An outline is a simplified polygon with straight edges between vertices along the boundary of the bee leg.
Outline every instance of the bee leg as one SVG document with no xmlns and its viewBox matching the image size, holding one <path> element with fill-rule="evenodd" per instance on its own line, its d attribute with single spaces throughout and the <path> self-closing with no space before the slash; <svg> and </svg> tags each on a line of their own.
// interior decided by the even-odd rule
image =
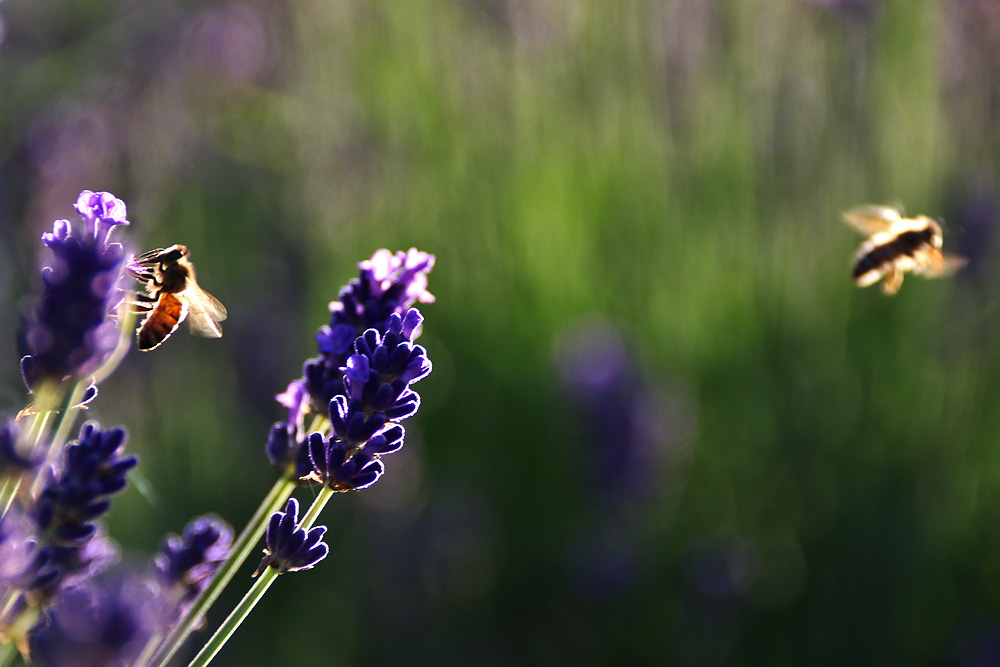
<svg viewBox="0 0 1000 667">
<path fill-rule="evenodd" d="M 142 294 L 137 293 L 132 295 L 132 297 L 126 300 L 126 303 L 129 307 L 129 311 L 135 313 L 143 313 L 151 311 L 157 302 L 157 298 Z"/>
<path fill-rule="evenodd" d="M 128 266 L 127 271 L 132 278 L 138 281 L 145 283 L 152 281 L 153 283 L 157 283 L 155 270 L 145 269 L 140 271 Z"/>
<path fill-rule="evenodd" d="M 902 284 L 904 273 L 893 267 L 885 274 L 882 289 L 883 293 L 887 296 L 891 296 L 897 293 Z"/>
</svg>

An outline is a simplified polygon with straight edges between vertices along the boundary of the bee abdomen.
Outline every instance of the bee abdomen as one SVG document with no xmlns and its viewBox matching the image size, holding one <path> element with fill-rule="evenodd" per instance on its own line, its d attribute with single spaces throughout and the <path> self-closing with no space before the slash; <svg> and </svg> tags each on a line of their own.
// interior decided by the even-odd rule
<svg viewBox="0 0 1000 667">
<path fill-rule="evenodd" d="M 157 347 L 173 333 L 184 319 L 187 313 L 187 305 L 171 293 L 162 293 L 154 308 L 144 320 L 138 330 L 138 346 L 140 351 L 148 351 Z"/>
<path fill-rule="evenodd" d="M 876 271 L 891 263 L 900 255 L 900 251 L 894 247 L 896 243 L 888 243 L 883 245 L 875 247 L 857 258 L 852 271 L 852 277 L 857 280 L 869 272 Z"/>
</svg>

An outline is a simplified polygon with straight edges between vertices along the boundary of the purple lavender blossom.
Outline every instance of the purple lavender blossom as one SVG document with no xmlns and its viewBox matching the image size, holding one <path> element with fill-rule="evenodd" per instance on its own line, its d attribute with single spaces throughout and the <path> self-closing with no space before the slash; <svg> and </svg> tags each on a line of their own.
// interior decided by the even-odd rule
<svg viewBox="0 0 1000 667">
<path fill-rule="evenodd" d="M 284 512 L 278 511 L 273 514 L 268 525 L 266 536 L 267 551 L 254 577 L 267 567 L 277 568 L 280 573 L 310 569 L 327 556 L 329 547 L 322 539 L 327 529 L 325 526 L 316 526 L 307 531 L 300 528 L 298 519 L 299 505 L 295 498 L 288 498 Z"/>
<path fill-rule="evenodd" d="M 43 296 L 27 312 L 21 338 L 26 353 L 21 362 L 22 375 L 29 390 L 36 391 L 43 382 L 59 383 L 69 378 L 84 378 L 93 373 L 106 359 L 116 345 L 118 324 L 113 313 L 121 298 L 117 285 L 124 265 L 125 252 L 121 244 L 110 242 L 110 235 L 117 226 L 128 225 L 124 203 L 107 192 L 95 193 L 88 190 L 81 193 L 75 206 L 83 221 L 75 226 L 65 219 L 56 221 L 52 232 L 43 234 L 42 241 L 52 254 L 51 264 L 42 270 Z"/>
<path fill-rule="evenodd" d="M 136 661 L 149 639 L 168 624 L 172 611 L 162 588 L 154 578 L 120 574 L 86 582 L 63 591 L 30 632 L 30 652 L 32 664 L 44 667 L 105 667 L 109 665 L 131 665 Z"/>
<path fill-rule="evenodd" d="M 326 440 L 318 433 L 311 434 L 308 442 L 309 454 L 314 466 L 314 477 L 338 492 L 364 488 L 374 483 L 384 471 L 380 456 L 397 451 L 401 448 L 405 432 L 397 422 L 413 415 L 419 407 L 420 398 L 409 386 L 431 373 L 432 365 L 423 347 L 412 343 L 412 338 L 419 333 L 423 318 L 419 311 L 411 308 L 403 315 L 394 312 L 387 320 L 385 334 L 369 329 L 355 340 L 355 354 L 351 355 L 343 368 L 345 395 L 337 395 L 330 401 L 329 411 L 332 433 Z"/>
<path fill-rule="evenodd" d="M 155 556 L 154 566 L 158 579 L 167 591 L 179 617 L 185 613 L 208 584 L 229 554 L 232 546 L 233 530 L 227 523 L 215 515 L 205 515 L 192 520 L 185 528 L 182 536 L 168 535 L 162 543 L 160 553 Z"/>
<path fill-rule="evenodd" d="M 341 290 L 339 300 L 330 303 L 331 319 L 316 335 L 319 356 L 305 362 L 302 378 L 293 382 L 278 401 L 298 413 L 289 415 L 288 423 L 295 423 L 298 416 L 309 410 L 321 413 L 326 410 L 331 399 L 336 395 L 344 393 L 342 369 L 351 353 L 356 338 L 370 328 L 384 334 L 388 319 L 392 314 L 403 315 L 415 302 L 430 303 L 435 299 L 427 290 L 427 274 L 433 269 L 435 256 L 411 248 L 408 252 L 391 253 L 384 249 L 376 251 L 371 259 L 359 263 L 360 275 Z M 301 401 L 304 394 L 309 396 L 308 406 Z"/>
<path fill-rule="evenodd" d="M 431 367 L 424 349 L 411 343 L 421 332 L 423 316 L 410 306 L 416 302 L 430 303 L 435 299 L 427 290 L 427 275 L 434 266 L 434 256 L 412 248 L 407 252 L 376 251 L 371 259 L 359 262 L 360 275 L 341 290 L 339 300 L 330 304 L 331 320 L 316 335 L 319 356 L 305 362 L 302 378 L 294 381 L 276 399 L 288 409 L 288 419 L 273 426 L 266 448 L 271 464 L 284 473 L 293 468 L 297 480 L 310 473 L 303 467 L 308 459 L 319 473 L 329 472 L 346 491 L 353 482 L 373 483 L 381 473 L 381 464 L 371 459 L 360 466 L 348 462 L 365 440 L 371 439 L 386 422 L 401 420 L 413 414 L 419 406 L 419 397 L 408 385 L 429 374 Z M 342 451 L 315 452 L 304 435 L 304 418 L 309 412 L 322 413 L 328 411 L 341 436 L 348 437 Z M 384 451 L 371 444 L 367 456 L 393 452 L 402 444 L 402 428 L 385 438 Z M 354 466 L 358 469 L 346 478 L 338 477 Z M 329 449 L 337 438 L 325 440 Z M 334 405 L 337 396 L 345 399 Z"/>
<path fill-rule="evenodd" d="M 384 335 L 373 329 L 368 330 L 355 341 L 356 354 L 351 355 L 341 370 L 344 374 L 344 387 L 349 399 L 363 403 L 368 411 L 382 412 L 391 422 L 404 419 L 415 413 L 419 406 L 419 398 L 408 386 L 431 373 L 432 366 L 424 348 L 411 342 L 415 332 L 419 332 L 424 318 L 416 308 L 410 308 L 403 317 L 395 313 L 388 318 Z"/>
<path fill-rule="evenodd" d="M 79 579 L 88 577 L 103 569 L 117 559 L 117 549 L 95 520 L 104 515 L 110 507 L 110 496 L 122 490 L 126 484 L 125 474 L 138 463 L 135 457 L 121 455 L 126 435 L 124 429 L 114 428 L 101 431 L 95 422 L 86 422 L 81 429 L 78 440 L 67 445 L 59 470 L 49 470 L 47 481 L 30 513 L 37 524 L 37 533 L 44 536 L 33 569 L 33 579 L 24 586 L 32 604 L 38 604 L 55 596 L 61 588 Z"/>
</svg>

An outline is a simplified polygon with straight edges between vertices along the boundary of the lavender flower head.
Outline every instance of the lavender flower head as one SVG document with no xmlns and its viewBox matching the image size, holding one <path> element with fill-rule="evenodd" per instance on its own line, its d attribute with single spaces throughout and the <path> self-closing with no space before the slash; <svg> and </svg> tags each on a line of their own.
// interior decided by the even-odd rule
<svg viewBox="0 0 1000 667">
<path fill-rule="evenodd" d="M 327 529 L 325 526 L 315 526 L 307 531 L 299 527 L 299 504 L 295 498 L 288 498 L 284 512 L 278 511 L 271 516 L 266 535 L 266 554 L 254 576 L 258 574 L 268 567 L 276 568 L 281 573 L 310 569 L 327 556 L 329 547 L 322 539 Z"/>
<path fill-rule="evenodd" d="M 69 378 L 84 378 L 92 374 L 107 358 L 116 345 L 118 324 L 113 314 L 122 297 L 116 286 L 121 277 L 126 253 L 121 244 L 109 241 L 115 227 L 128 225 L 125 204 L 108 192 L 95 193 L 87 190 L 81 193 L 75 206 L 82 220 L 75 225 L 66 220 L 56 220 L 52 232 L 43 234 L 42 242 L 51 252 L 51 263 L 42 270 L 43 295 L 27 312 L 21 337 L 26 353 L 21 362 L 22 375 L 29 390 L 35 391 L 44 382 L 59 383 Z"/>
<path fill-rule="evenodd" d="M 319 479 L 337 490 L 364 488 L 378 479 L 383 470 L 377 456 L 399 449 L 402 443 L 402 428 L 396 425 L 366 447 L 366 452 L 355 458 L 362 447 L 390 422 L 396 422 L 415 413 L 420 397 L 408 387 L 431 371 L 425 349 L 411 343 L 421 332 L 423 316 L 410 306 L 415 302 L 432 303 L 435 297 L 427 291 L 427 275 L 434 266 L 435 256 L 412 248 L 406 252 L 376 251 L 370 259 L 359 262 L 360 275 L 341 290 L 339 299 L 330 304 L 331 320 L 316 335 L 319 356 L 306 361 L 302 377 L 292 382 L 276 400 L 288 409 L 288 419 L 273 426 L 265 449 L 274 468 L 296 480 Z M 307 436 L 303 420 L 308 413 L 329 413 L 335 432 L 329 439 Z"/>
<path fill-rule="evenodd" d="M 430 303 L 435 299 L 427 290 L 427 274 L 433 269 L 435 257 L 412 248 L 408 251 L 392 253 L 384 249 L 377 250 L 370 259 L 359 263 L 360 275 L 342 289 L 338 300 L 330 303 L 331 318 L 329 324 L 322 326 L 316 336 L 319 356 L 306 362 L 302 378 L 293 382 L 277 400 L 289 410 L 289 424 L 296 424 L 308 412 L 324 413 L 333 397 L 344 393 L 342 368 L 351 354 L 356 338 L 368 329 L 384 332 L 389 317 L 394 314 L 403 315 L 415 302 Z"/>
<path fill-rule="evenodd" d="M 126 473 L 138 463 L 134 456 L 124 456 L 121 452 L 126 436 L 124 429 L 114 428 L 101 431 L 95 422 L 87 422 L 82 426 L 78 441 L 70 443 L 66 449 L 59 470 L 49 470 L 47 480 L 31 512 L 39 538 L 39 550 L 33 566 L 31 579 L 25 586 L 32 604 L 39 604 L 54 597 L 60 590 L 105 568 L 118 558 L 117 547 L 105 535 L 101 526 L 96 520 L 108 512 L 111 497 L 126 486 Z"/>
<path fill-rule="evenodd" d="M 355 340 L 355 354 L 351 355 L 342 369 L 345 394 L 335 396 L 330 403 L 329 413 L 333 431 L 325 440 L 319 432 L 311 434 L 308 442 L 309 454 L 314 467 L 313 478 L 326 484 L 337 492 L 365 488 L 378 480 L 384 469 L 379 457 L 400 450 L 405 432 L 398 422 L 413 415 L 419 407 L 420 398 L 409 386 L 430 374 L 432 366 L 423 347 L 412 343 L 412 338 L 419 333 L 423 319 L 418 310 L 410 308 L 403 317 L 395 312 L 388 318 L 384 335 L 371 328 Z"/>
</svg>

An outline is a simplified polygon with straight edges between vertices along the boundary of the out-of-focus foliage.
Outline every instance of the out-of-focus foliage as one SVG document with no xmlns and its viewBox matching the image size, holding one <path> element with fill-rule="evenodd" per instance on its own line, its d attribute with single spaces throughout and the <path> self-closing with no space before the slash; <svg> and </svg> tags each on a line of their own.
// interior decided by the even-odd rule
<svg viewBox="0 0 1000 667">
<path fill-rule="evenodd" d="M 991 0 L 938 3 L 931 0 L 659 0 L 229 1 L 7 0 L 0 5 L 0 279 L 3 321 L 13 323 L 34 276 L 40 237 L 84 189 L 112 191 L 128 203 L 134 250 L 185 243 L 202 284 L 229 307 L 224 337 L 216 342 L 178 334 L 151 354 L 131 353 L 91 410 L 104 423 L 126 425 L 147 484 L 118 501 L 110 526 L 126 552 L 145 556 L 195 514 L 215 511 L 239 527 L 274 480 L 262 449 L 270 424 L 284 415 L 272 397 L 298 376 L 337 289 L 376 248 L 419 248 L 437 255 L 423 338 L 436 369 L 422 387 L 423 410 L 379 486 L 334 500 L 324 514 L 332 553 L 316 569 L 279 582 L 217 659 L 219 664 L 654 664 L 699 665 L 989 664 L 1000 657 L 1000 367 L 996 234 L 1000 216 L 1000 8 Z M 893 203 L 946 220 L 945 246 L 971 259 L 962 274 L 942 282 L 909 278 L 896 298 L 851 287 L 848 264 L 859 240 L 839 219 L 840 211 L 862 202 Z M 4 412 L 24 403 L 13 336 L 0 340 Z M 243 592 L 231 589 L 208 619 L 213 627 Z"/>
</svg>

